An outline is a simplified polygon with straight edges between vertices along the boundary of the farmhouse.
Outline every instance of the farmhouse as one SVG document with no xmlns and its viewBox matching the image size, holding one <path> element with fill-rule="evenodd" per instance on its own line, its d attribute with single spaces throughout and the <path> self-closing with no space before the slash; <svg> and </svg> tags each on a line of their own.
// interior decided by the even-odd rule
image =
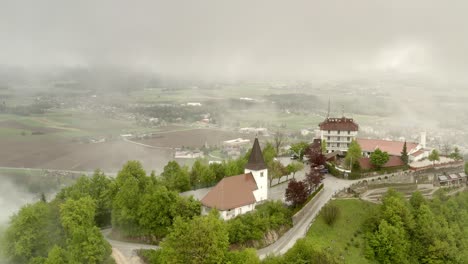
<svg viewBox="0 0 468 264">
<path fill-rule="evenodd" d="M 338 151 L 347 152 L 348 148 L 350 144 L 356 137 L 358 133 L 359 128 L 358 124 L 354 122 L 353 118 L 348 118 L 344 117 L 338 118 L 327 118 L 319 124 L 319 138 L 322 140 L 326 140 L 327 144 L 327 153 Z"/>
<path fill-rule="evenodd" d="M 202 209 L 204 214 L 208 213 L 211 209 L 216 208 L 220 212 L 222 219 L 227 220 L 233 218 L 241 214 L 254 210 L 256 205 L 268 198 L 268 171 L 264 161 L 261 149 L 257 138 L 256 138 L 247 164 L 245 167 L 244 174 L 223 178 L 213 189 L 211 189 L 201 201 L 203 207 Z"/>
</svg>

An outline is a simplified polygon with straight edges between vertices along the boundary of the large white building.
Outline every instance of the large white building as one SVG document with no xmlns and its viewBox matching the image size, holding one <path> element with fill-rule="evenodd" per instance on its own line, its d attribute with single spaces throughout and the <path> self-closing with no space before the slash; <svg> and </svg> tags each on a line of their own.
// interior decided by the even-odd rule
<svg viewBox="0 0 468 264">
<path fill-rule="evenodd" d="M 245 167 L 244 174 L 234 176 L 226 177 L 219 182 L 214 188 L 209 191 L 201 201 L 203 207 L 202 209 L 204 214 L 208 213 L 211 209 L 215 208 L 220 212 L 221 216 L 224 220 L 228 220 L 245 213 L 254 210 L 257 204 L 268 199 L 268 171 L 264 161 L 261 149 L 257 138 L 256 138 L 247 164 Z"/>
<path fill-rule="evenodd" d="M 320 128 L 318 137 L 322 140 L 325 140 L 327 145 L 327 153 L 338 151 L 347 152 L 350 143 L 357 138 L 359 128 L 358 124 L 351 118 L 341 117 L 343 118 L 327 118 L 319 124 L 319 128 Z"/>
</svg>

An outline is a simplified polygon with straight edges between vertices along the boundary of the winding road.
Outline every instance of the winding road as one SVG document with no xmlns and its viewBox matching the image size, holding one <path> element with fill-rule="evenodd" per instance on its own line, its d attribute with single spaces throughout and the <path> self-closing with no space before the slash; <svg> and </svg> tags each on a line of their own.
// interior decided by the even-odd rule
<svg viewBox="0 0 468 264">
<path fill-rule="evenodd" d="M 112 254 L 117 264 L 144 264 L 138 256 L 137 257 L 136 251 L 140 249 L 152 249 L 156 250 L 160 248 L 158 246 L 138 243 L 133 243 L 121 241 L 114 240 L 109 238 L 111 228 L 102 230 L 102 233 L 105 239 L 108 241 L 112 248 Z"/>
</svg>

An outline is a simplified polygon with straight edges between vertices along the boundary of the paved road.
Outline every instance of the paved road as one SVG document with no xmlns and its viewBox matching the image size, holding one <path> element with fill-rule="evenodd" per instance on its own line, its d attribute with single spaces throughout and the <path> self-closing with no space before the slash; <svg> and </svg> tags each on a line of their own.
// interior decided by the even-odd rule
<svg viewBox="0 0 468 264">
<path fill-rule="evenodd" d="M 288 251 L 295 244 L 297 240 L 305 236 L 310 225 L 317 215 L 320 210 L 333 196 L 338 191 L 348 187 L 356 181 L 345 180 L 336 178 L 330 175 L 326 175 L 323 181 L 324 185 L 323 191 L 312 201 L 314 203 L 312 207 L 299 222 L 295 225 L 279 239 L 273 244 L 265 248 L 258 250 L 257 253 L 261 259 L 265 258 L 268 254 L 281 255 Z"/>
<path fill-rule="evenodd" d="M 137 264 L 142 263 L 140 258 L 136 255 L 136 250 L 141 249 L 159 249 L 159 246 L 137 243 L 133 243 L 114 240 L 108 237 L 112 229 L 103 229 L 102 232 L 105 239 L 109 242 L 112 247 L 113 252 L 111 253 L 116 260 L 117 264 Z"/>
</svg>

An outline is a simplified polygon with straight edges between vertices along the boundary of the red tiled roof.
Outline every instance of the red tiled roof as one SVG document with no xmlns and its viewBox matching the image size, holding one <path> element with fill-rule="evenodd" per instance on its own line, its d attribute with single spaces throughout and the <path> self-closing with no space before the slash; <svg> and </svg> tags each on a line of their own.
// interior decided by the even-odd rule
<svg viewBox="0 0 468 264">
<path fill-rule="evenodd" d="M 358 124 L 356 124 L 352 118 L 347 118 L 344 117 L 340 118 L 328 118 L 324 121 L 319 124 L 320 130 L 341 131 L 358 131 L 359 127 Z"/>
<path fill-rule="evenodd" d="M 216 208 L 219 210 L 225 210 L 232 209 L 247 205 L 252 204 L 256 202 L 255 197 L 252 192 L 258 188 L 252 173 L 243 174 L 224 178 L 212 189 L 206 195 L 201 201 L 202 205 L 212 208 Z"/>
<path fill-rule="evenodd" d="M 399 156 L 391 156 L 390 155 L 389 160 L 383 167 L 385 168 L 402 166 L 405 165 L 404 163 Z M 370 161 L 370 158 L 368 158 L 364 157 L 359 160 L 360 168 L 366 170 L 374 168 Z"/>
<path fill-rule="evenodd" d="M 374 139 L 369 139 L 358 138 L 355 140 L 357 140 L 363 152 L 373 152 L 378 148 L 384 152 L 387 152 L 389 155 L 400 156 L 403 149 L 404 142 L 398 141 L 393 141 Z M 409 153 L 418 146 L 418 143 L 411 142 L 407 142 L 407 152 Z"/>
</svg>

